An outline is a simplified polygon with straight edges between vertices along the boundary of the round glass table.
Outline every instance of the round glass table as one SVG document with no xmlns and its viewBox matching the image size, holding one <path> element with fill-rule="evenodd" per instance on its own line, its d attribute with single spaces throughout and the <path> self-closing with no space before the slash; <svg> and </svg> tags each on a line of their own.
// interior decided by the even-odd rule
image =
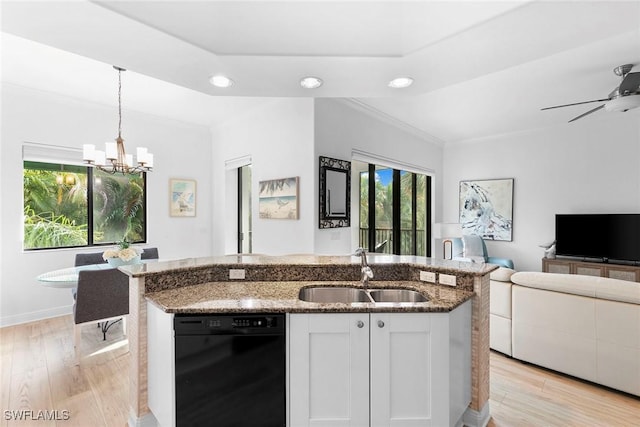
<svg viewBox="0 0 640 427">
<path fill-rule="evenodd" d="M 77 287 L 78 275 L 79 271 L 86 270 L 96 270 L 113 268 L 107 263 L 100 263 L 74 267 L 65 268 L 44 273 L 37 276 L 37 280 L 44 286 L 56 288 L 73 288 Z"/>
</svg>

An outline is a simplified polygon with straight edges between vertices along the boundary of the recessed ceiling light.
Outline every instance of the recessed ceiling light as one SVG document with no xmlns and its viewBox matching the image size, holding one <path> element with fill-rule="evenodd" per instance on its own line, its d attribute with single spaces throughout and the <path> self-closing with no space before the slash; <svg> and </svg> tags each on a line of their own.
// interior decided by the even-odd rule
<svg viewBox="0 0 640 427">
<path fill-rule="evenodd" d="M 392 88 L 404 88 L 408 87 L 413 84 L 413 79 L 410 77 L 399 77 L 394 79 L 389 82 L 388 86 Z"/>
<path fill-rule="evenodd" d="M 223 75 L 215 75 L 211 77 L 210 76 L 209 82 L 213 85 L 220 88 L 227 88 L 233 85 L 235 83 L 231 79 Z"/>
<path fill-rule="evenodd" d="M 310 77 L 305 77 L 300 80 L 300 84 L 303 88 L 310 89 L 314 89 L 319 87 L 322 86 L 323 82 L 321 78 L 316 77 L 308 76 Z"/>
</svg>

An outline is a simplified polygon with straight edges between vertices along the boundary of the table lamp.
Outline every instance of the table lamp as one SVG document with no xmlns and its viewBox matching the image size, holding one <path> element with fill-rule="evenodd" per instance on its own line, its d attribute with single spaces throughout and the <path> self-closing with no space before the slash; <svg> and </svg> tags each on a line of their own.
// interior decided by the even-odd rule
<svg viewBox="0 0 640 427">
<path fill-rule="evenodd" d="M 450 239 L 462 237 L 462 227 L 460 223 L 435 223 L 434 226 L 434 237 L 437 239 L 445 239 L 442 241 L 443 249 L 443 259 L 452 259 L 453 251 L 453 241 Z M 448 249 L 448 256 L 447 256 L 447 247 Z"/>
</svg>

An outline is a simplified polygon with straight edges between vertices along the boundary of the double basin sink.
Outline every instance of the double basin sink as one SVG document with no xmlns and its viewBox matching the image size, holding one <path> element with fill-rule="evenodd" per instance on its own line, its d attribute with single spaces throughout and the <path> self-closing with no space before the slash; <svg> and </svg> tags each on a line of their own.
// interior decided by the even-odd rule
<svg viewBox="0 0 640 427">
<path fill-rule="evenodd" d="M 342 303 L 346 304 L 357 303 L 421 303 L 429 301 L 426 297 L 417 291 L 409 289 L 367 289 L 352 287 L 324 286 L 312 287 L 302 288 L 299 293 L 299 299 L 307 302 L 324 303 Z"/>
</svg>

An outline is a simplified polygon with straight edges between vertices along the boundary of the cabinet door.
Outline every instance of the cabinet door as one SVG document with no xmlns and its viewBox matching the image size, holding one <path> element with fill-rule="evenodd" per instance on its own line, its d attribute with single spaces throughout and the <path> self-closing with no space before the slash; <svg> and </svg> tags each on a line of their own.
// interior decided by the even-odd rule
<svg viewBox="0 0 640 427">
<path fill-rule="evenodd" d="M 567 261 L 555 260 L 551 260 L 543 257 L 543 267 L 542 271 L 544 272 L 566 274 L 572 274 L 571 264 Z"/>
<path fill-rule="evenodd" d="M 160 426 L 165 427 L 175 427 L 175 367 L 174 314 L 164 312 L 148 301 L 147 306 L 147 375 L 148 406 Z"/>
<path fill-rule="evenodd" d="M 606 267 L 606 277 L 622 280 L 631 281 L 640 281 L 639 276 L 640 278 L 640 271 L 637 267 L 633 267 L 617 266 L 610 265 Z"/>
<path fill-rule="evenodd" d="M 369 314 L 343 313 L 291 314 L 289 318 L 289 426 L 347 426 L 360 427 L 369 425 Z"/>
<path fill-rule="evenodd" d="M 371 380 L 371 426 L 436 426 L 449 424 L 449 366 L 448 317 L 447 313 L 380 313 L 371 315 Z"/>
<path fill-rule="evenodd" d="M 604 271 L 604 266 L 590 263 L 574 263 L 574 271 L 571 272 L 574 274 L 591 276 L 600 277 L 605 276 Z"/>
</svg>

